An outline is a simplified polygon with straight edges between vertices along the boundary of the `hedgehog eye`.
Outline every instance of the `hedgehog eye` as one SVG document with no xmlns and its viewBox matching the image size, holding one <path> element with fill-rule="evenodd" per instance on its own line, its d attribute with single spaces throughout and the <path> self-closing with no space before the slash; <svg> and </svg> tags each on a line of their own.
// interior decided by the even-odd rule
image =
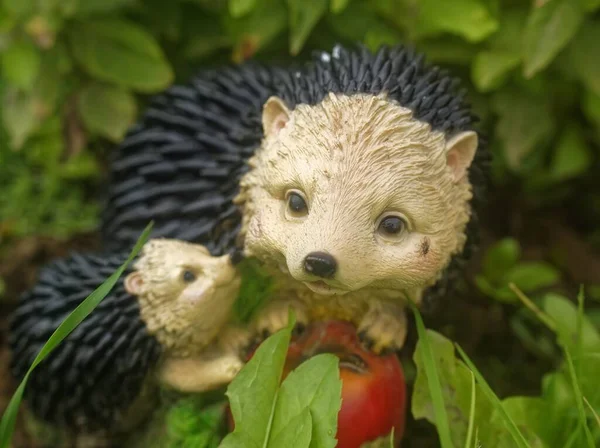
<svg viewBox="0 0 600 448">
<path fill-rule="evenodd" d="M 291 190 L 286 193 L 287 210 L 292 217 L 302 217 L 308 215 L 308 209 L 307 202 L 304 196 L 300 191 L 296 190 Z"/>
<path fill-rule="evenodd" d="M 377 231 L 381 236 L 389 238 L 394 238 L 401 234 L 407 227 L 406 221 L 403 217 L 396 215 L 384 215 L 379 221 L 377 227 Z"/>
<path fill-rule="evenodd" d="M 185 283 L 191 283 L 195 281 L 196 280 L 196 276 L 193 272 L 189 270 L 185 270 L 182 275 L 182 278 Z"/>
</svg>

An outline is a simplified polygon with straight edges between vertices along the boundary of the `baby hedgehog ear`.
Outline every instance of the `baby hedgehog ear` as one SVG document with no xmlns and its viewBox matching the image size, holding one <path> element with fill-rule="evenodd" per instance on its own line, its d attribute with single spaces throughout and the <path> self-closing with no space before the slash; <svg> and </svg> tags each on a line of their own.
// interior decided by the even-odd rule
<svg viewBox="0 0 600 448">
<path fill-rule="evenodd" d="M 262 121 L 264 134 L 267 137 L 276 135 L 286 124 L 289 120 L 290 116 L 290 111 L 279 97 L 273 96 L 266 101 L 263 107 Z"/>
<path fill-rule="evenodd" d="M 142 294 L 143 280 L 140 272 L 132 272 L 125 278 L 124 283 L 126 291 L 131 295 L 138 296 Z"/>
<path fill-rule="evenodd" d="M 446 156 L 447 164 L 451 170 L 455 183 L 461 181 L 467 173 L 467 171 L 473 160 L 478 146 L 478 137 L 476 132 L 472 131 L 464 131 L 449 139 L 446 143 Z"/>
</svg>

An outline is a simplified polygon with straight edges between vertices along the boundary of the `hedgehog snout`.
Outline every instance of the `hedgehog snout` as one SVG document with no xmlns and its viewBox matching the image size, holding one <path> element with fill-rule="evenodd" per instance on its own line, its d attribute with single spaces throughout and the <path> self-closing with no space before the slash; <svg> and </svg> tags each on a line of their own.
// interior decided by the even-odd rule
<svg viewBox="0 0 600 448">
<path fill-rule="evenodd" d="M 337 270 L 337 262 L 333 256 L 325 252 L 312 252 L 307 255 L 303 263 L 304 272 L 323 278 L 333 278 Z"/>
</svg>

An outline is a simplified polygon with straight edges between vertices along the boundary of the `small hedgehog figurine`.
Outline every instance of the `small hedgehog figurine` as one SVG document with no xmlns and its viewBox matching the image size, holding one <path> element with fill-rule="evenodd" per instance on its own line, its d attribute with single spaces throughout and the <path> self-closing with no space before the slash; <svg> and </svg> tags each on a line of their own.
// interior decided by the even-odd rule
<svg viewBox="0 0 600 448">
<path fill-rule="evenodd" d="M 25 392 L 25 397 L 34 416 L 45 423 L 86 435 L 118 433 L 136 425 L 151 411 L 156 402 L 152 387 L 160 385 L 182 392 L 203 392 L 229 383 L 243 365 L 235 344 L 244 332 L 234 327 L 227 327 L 232 305 L 240 286 L 240 279 L 228 256 L 212 257 L 204 247 L 174 240 L 155 239 L 147 242 L 132 269 L 113 291 L 33 372 Z M 41 272 L 38 285 L 23 297 L 13 317 L 11 325 L 12 371 L 19 380 L 23 377 L 42 346 L 64 318 L 125 261 L 127 254 L 104 257 L 75 254 L 69 258 L 52 263 Z"/>
</svg>

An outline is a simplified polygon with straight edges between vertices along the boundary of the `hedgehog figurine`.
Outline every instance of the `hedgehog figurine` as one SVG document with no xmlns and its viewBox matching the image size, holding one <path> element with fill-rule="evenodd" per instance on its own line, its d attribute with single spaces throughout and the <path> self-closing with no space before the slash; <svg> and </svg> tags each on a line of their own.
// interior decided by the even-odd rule
<svg viewBox="0 0 600 448">
<path fill-rule="evenodd" d="M 271 68 L 249 63 L 240 66 L 202 72 L 186 85 L 178 85 L 157 96 L 115 153 L 102 225 L 104 245 L 114 250 L 130 247 L 148 222 L 154 219 L 156 236 L 186 240 L 205 245 L 215 257 L 229 252 L 258 259 L 282 286 L 255 323 L 256 332 L 272 332 L 286 324 L 290 305 L 295 309 L 299 323 L 321 318 L 341 318 L 356 323 L 365 342 L 378 352 L 402 347 L 406 331 L 404 306 L 408 300 L 416 303 L 446 295 L 477 240 L 477 210 L 484 198 L 489 155 L 475 128 L 476 120 L 457 81 L 445 71 L 425 63 L 423 56 L 404 46 L 384 47 L 373 54 L 363 47 L 352 49 L 336 46 L 331 53 L 318 53 L 312 62 L 298 69 Z"/>
<path fill-rule="evenodd" d="M 158 385 L 181 392 L 203 392 L 229 383 L 243 365 L 236 341 L 244 341 L 239 336 L 244 332 L 232 326 L 226 329 L 231 313 L 231 307 L 239 289 L 240 279 L 228 256 L 212 257 L 203 246 L 175 240 L 155 239 L 147 242 L 127 275 L 87 318 L 33 371 L 24 394 L 32 414 L 37 420 L 71 431 L 75 434 L 100 435 L 123 432 L 138 424 L 156 405 L 154 387 Z M 37 286 L 23 296 L 11 322 L 12 374 L 21 380 L 38 352 L 63 319 L 126 260 L 127 254 L 100 257 L 92 254 L 73 254 L 68 258 L 54 262 L 42 270 Z"/>
<path fill-rule="evenodd" d="M 374 53 L 363 47 L 348 49 L 338 45 L 330 52 L 317 53 L 312 61 L 296 69 L 271 67 L 252 63 L 201 72 L 186 85 L 176 85 L 152 99 L 151 104 L 114 153 L 101 225 L 103 254 L 90 261 L 75 257 L 46 271 L 17 314 L 13 337 L 16 359 L 27 353 L 16 372 L 21 372 L 62 316 L 80 300 L 118 265 L 111 254 L 128 252 L 149 222 L 154 221 L 152 238 L 175 239 L 206 247 L 205 258 L 229 257 L 234 264 L 245 257 L 261 263 L 276 285 L 270 301 L 256 315 L 248 329 L 254 336 L 273 332 L 286 325 L 292 307 L 300 324 L 322 319 L 350 320 L 359 330 L 364 343 L 376 353 L 402 348 L 406 333 L 405 305 L 409 300 L 416 304 L 447 295 L 477 242 L 477 214 L 485 196 L 489 154 L 475 127 L 476 120 L 457 81 L 443 70 L 425 63 L 422 55 L 405 46 L 383 47 Z M 123 337 L 121 345 L 110 343 L 125 334 L 125 326 L 146 335 L 150 321 L 139 308 L 142 301 L 128 300 L 118 305 L 120 309 L 130 303 L 138 323 L 113 328 L 104 324 L 94 333 L 84 324 L 35 378 L 32 395 L 39 393 L 39 411 L 51 418 L 76 419 L 72 409 L 90 406 L 85 418 L 94 419 L 105 406 L 109 414 L 97 424 L 110 423 L 116 407 L 132 401 L 125 399 L 127 381 L 137 384 L 156 361 L 161 331 L 152 336 Z M 62 369 L 69 357 L 84 365 L 91 357 L 99 359 L 97 379 L 106 371 L 106 384 L 115 384 L 114 402 L 85 400 L 82 391 L 103 390 L 99 381 L 75 388 L 78 370 Z M 201 376 L 193 372 L 203 364 L 187 360 L 185 353 L 162 378 L 192 389 Z M 79 391 L 65 398 L 58 412 L 51 403 L 57 389 Z M 126 284 L 134 294 L 153 280 L 130 277 Z M 110 311 L 114 298 L 98 310 L 97 319 Z M 53 381 L 49 394 L 43 397 L 43 386 Z M 176 313 L 186 323 L 188 310 Z M 176 260 L 169 259 L 169 266 L 180 266 Z M 63 375 L 73 371 L 73 382 Z M 203 323 L 218 326 L 197 315 Z M 247 335 L 236 339 L 238 347 Z M 138 349 L 145 342 L 150 348 Z"/>
</svg>

